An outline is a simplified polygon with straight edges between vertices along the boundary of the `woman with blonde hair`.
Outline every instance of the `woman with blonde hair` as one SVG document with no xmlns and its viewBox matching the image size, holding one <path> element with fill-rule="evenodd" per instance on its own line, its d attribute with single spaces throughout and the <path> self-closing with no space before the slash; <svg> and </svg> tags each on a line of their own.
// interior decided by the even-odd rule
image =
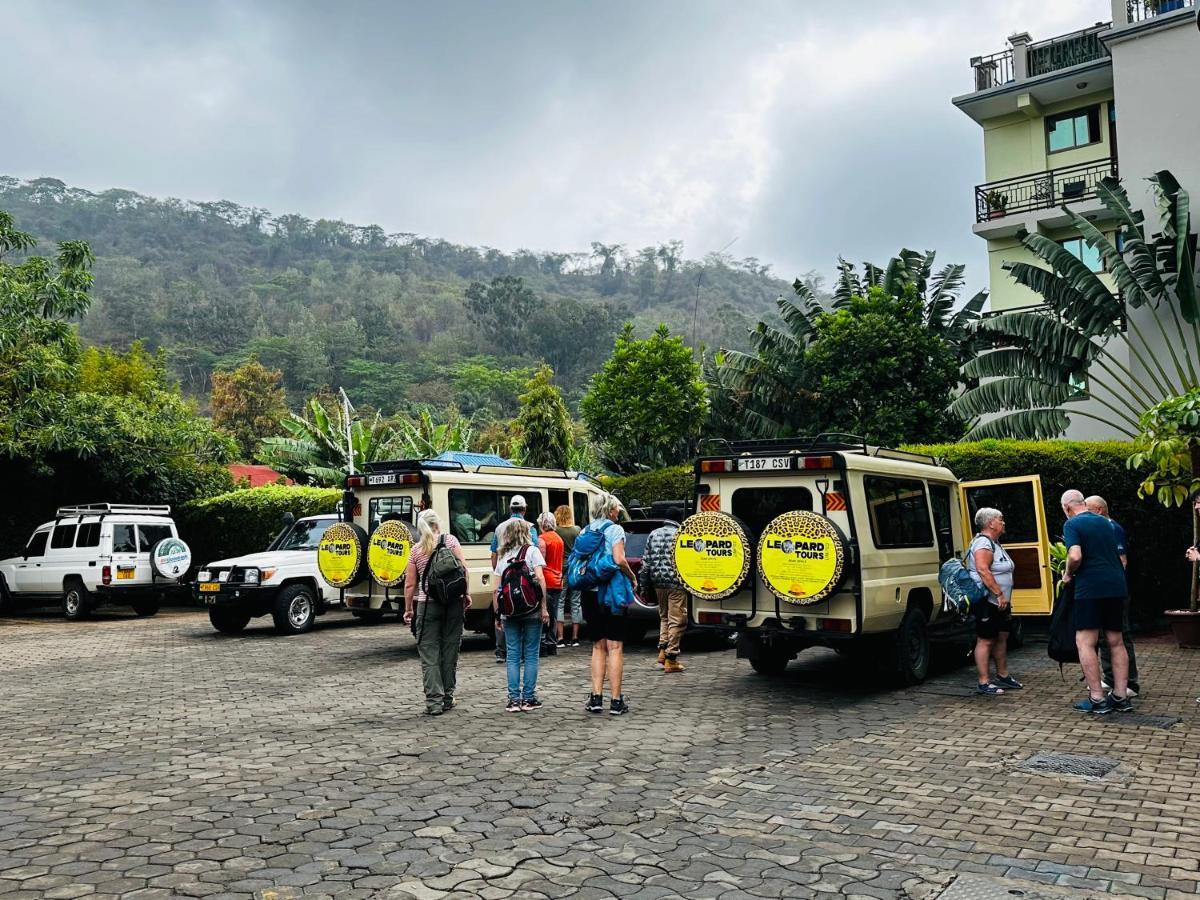
<svg viewBox="0 0 1200 900">
<path fill-rule="evenodd" d="M 542 627 L 549 622 L 544 557 L 532 537 L 530 523 L 520 518 L 513 518 L 501 532 L 497 548 L 493 610 L 498 620 L 500 616 L 500 592 L 504 589 L 507 570 L 513 566 L 525 566 L 528 581 L 535 581 L 540 593 L 540 604 L 526 614 L 504 616 L 508 697 L 506 707 L 507 712 L 535 711 L 543 706 L 536 692 Z"/>
<path fill-rule="evenodd" d="M 411 551 L 404 580 L 405 624 L 416 622 L 417 649 L 421 663 L 427 715 L 439 715 L 454 708 L 457 666 L 463 631 L 465 611 L 470 603 L 469 591 L 464 590 L 461 597 L 442 598 L 427 596 L 430 568 L 440 555 L 450 553 L 456 558 L 464 574 L 467 570 L 465 557 L 458 539 L 451 534 L 445 534 L 439 515 L 433 509 L 426 509 L 419 514 L 417 521 L 419 539 Z"/>
<path fill-rule="evenodd" d="M 572 629 L 570 643 L 571 648 L 580 646 L 579 636 L 582 620 L 582 595 L 579 589 L 570 587 L 564 579 L 554 612 L 557 643 L 558 648 L 566 646 L 564 638 L 566 614 L 569 608 Z M 565 561 L 573 549 L 575 540 L 580 535 L 580 529 L 575 523 L 571 507 L 565 504 L 554 509 L 555 532 L 562 541 Z"/>
</svg>

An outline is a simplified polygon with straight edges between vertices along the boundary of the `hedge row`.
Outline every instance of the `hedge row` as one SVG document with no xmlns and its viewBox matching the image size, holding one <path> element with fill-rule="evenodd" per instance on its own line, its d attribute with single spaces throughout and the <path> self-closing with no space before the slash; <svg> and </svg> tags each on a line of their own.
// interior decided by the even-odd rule
<svg viewBox="0 0 1200 900">
<path fill-rule="evenodd" d="M 243 489 L 187 503 L 177 510 L 175 518 L 180 534 L 191 545 L 195 565 L 203 565 L 216 560 L 264 550 L 282 528 L 282 517 L 287 511 L 299 517 L 333 512 L 341 496 L 341 490 L 293 486 L 270 485 L 251 489 Z"/>
<path fill-rule="evenodd" d="M 1154 619 L 1163 609 L 1186 605 L 1190 570 L 1183 562 L 1183 552 L 1192 540 L 1188 509 L 1165 509 L 1152 500 L 1138 498 L 1137 489 L 1145 474 L 1128 470 L 1125 463 L 1132 446 L 1125 442 L 1019 441 L 991 441 L 907 447 L 903 448 L 939 457 L 963 481 L 1036 474 L 1041 476 L 1048 525 L 1052 541 L 1060 540 L 1064 520 L 1059 503 L 1062 492 L 1071 488 L 1106 497 L 1113 517 L 1125 527 L 1129 540 L 1129 577 L 1136 619 Z M 636 500 L 642 503 L 691 497 L 694 470 L 688 465 L 604 480 L 606 488 L 627 503 Z"/>
</svg>

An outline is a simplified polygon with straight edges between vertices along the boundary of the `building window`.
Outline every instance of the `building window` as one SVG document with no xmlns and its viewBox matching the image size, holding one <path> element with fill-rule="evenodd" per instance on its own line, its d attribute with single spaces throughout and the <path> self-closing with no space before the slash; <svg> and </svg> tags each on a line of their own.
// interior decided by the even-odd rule
<svg viewBox="0 0 1200 900">
<path fill-rule="evenodd" d="M 1057 242 L 1074 257 L 1084 263 L 1090 271 L 1099 273 L 1105 271 L 1104 261 L 1098 248 L 1089 246 L 1083 238 L 1072 238 Z"/>
<path fill-rule="evenodd" d="M 1100 110 L 1099 105 L 1046 117 L 1048 150 L 1052 153 L 1096 143 L 1101 140 L 1100 127 Z"/>
<path fill-rule="evenodd" d="M 924 483 L 918 480 L 865 476 L 864 481 L 873 538 L 877 548 L 901 548 L 934 547 L 934 536 Z"/>
</svg>

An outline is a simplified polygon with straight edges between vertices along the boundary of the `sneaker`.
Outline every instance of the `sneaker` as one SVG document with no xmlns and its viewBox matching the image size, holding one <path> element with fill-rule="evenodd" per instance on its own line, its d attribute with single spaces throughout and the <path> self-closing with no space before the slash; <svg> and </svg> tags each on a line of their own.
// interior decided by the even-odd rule
<svg viewBox="0 0 1200 900">
<path fill-rule="evenodd" d="M 443 711 L 447 712 L 455 708 L 457 704 L 456 698 L 448 697 L 443 700 Z"/>
<path fill-rule="evenodd" d="M 1120 712 L 1132 712 L 1134 708 L 1130 698 L 1134 692 L 1130 691 L 1125 697 L 1119 698 L 1114 694 L 1110 694 L 1107 700 L 1111 706 L 1112 710 Z"/>
<path fill-rule="evenodd" d="M 585 706 L 585 711 L 592 713 L 599 713 L 603 711 L 603 697 L 599 694 L 590 694 Z"/>
<path fill-rule="evenodd" d="M 658 653 L 657 660 L 657 664 L 661 666 L 665 664 L 667 660 L 666 648 L 659 648 Z"/>
<path fill-rule="evenodd" d="M 684 672 L 684 666 L 675 659 L 668 658 L 664 663 L 663 669 L 665 673 Z"/>
<path fill-rule="evenodd" d="M 1110 713 L 1113 709 L 1109 701 L 1108 697 L 1097 701 L 1088 697 L 1084 699 L 1076 702 L 1073 706 L 1074 710 L 1101 715 Z"/>
<path fill-rule="evenodd" d="M 497 656 L 494 661 L 498 664 L 506 664 L 506 658 Z"/>
<path fill-rule="evenodd" d="M 570 647 L 575 648 L 576 648 L 580 646 L 580 641 L 576 639 L 577 640 L 573 640 L 570 644 Z"/>
<path fill-rule="evenodd" d="M 437 707 L 426 707 L 425 714 L 429 716 L 438 716 L 442 715 L 444 711 L 443 708 Z"/>
<path fill-rule="evenodd" d="M 1005 676 L 997 676 L 995 680 L 995 684 L 1001 687 L 1012 690 L 1020 690 L 1024 685 L 1010 675 Z"/>
<path fill-rule="evenodd" d="M 994 696 L 1003 694 L 1004 690 L 989 681 L 988 683 L 977 683 L 976 689 L 976 693 L 982 695 Z"/>
<path fill-rule="evenodd" d="M 509 698 L 505 707 L 505 712 L 515 713 L 516 712 L 520 712 L 522 707 L 520 701 L 514 698 Z"/>
<path fill-rule="evenodd" d="M 521 706 L 522 711 L 532 711 L 540 709 L 544 706 L 543 705 L 536 695 L 522 701 Z"/>
<path fill-rule="evenodd" d="M 556 647 L 560 649 L 564 648 L 566 647 L 566 643 L 562 640 L 558 640 L 557 642 L 556 640 Z"/>
<path fill-rule="evenodd" d="M 609 712 L 612 715 L 622 715 L 629 712 L 629 707 L 625 700 L 624 695 L 611 700 Z"/>
</svg>

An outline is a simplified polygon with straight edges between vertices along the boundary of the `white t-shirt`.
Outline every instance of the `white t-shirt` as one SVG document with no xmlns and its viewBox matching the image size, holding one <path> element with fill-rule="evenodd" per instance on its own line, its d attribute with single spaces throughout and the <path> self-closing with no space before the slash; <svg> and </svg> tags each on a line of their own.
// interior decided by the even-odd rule
<svg viewBox="0 0 1200 900">
<path fill-rule="evenodd" d="M 547 565 L 544 557 L 536 545 L 526 545 L 528 549 L 525 558 L 526 565 L 532 570 Z M 510 549 L 503 555 L 498 557 L 494 574 L 501 577 L 505 569 L 517 556 L 522 548 L 518 546 Z"/>
</svg>

